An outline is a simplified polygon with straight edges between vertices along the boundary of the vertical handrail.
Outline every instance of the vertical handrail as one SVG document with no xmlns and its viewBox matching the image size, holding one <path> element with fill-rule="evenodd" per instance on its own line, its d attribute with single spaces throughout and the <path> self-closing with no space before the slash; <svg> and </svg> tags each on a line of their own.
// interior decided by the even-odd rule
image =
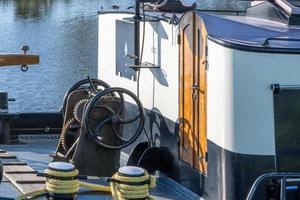
<svg viewBox="0 0 300 200">
<path fill-rule="evenodd" d="M 280 195 L 280 199 L 282 200 L 286 200 L 286 177 L 283 177 L 281 180 Z"/>
</svg>

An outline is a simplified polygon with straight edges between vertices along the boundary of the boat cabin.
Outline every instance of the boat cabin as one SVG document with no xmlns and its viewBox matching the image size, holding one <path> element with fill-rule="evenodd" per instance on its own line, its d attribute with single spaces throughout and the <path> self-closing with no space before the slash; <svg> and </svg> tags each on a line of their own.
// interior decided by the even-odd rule
<svg viewBox="0 0 300 200">
<path fill-rule="evenodd" d="M 12 135 L 17 136 L 17 145 L 0 145 L 0 181 L 3 167 L 4 182 L 0 186 L 0 196 L 14 195 L 18 200 L 43 195 L 50 199 L 139 199 L 149 199 L 149 193 L 158 199 L 254 200 L 258 199 L 275 200 L 300 200 L 300 75 L 300 40 L 299 1 L 293 0 L 262 1 L 242 12 L 223 10 L 197 10 L 194 0 L 167 0 L 163 1 L 137 0 L 134 9 L 119 10 L 117 5 L 111 10 L 101 10 L 98 14 L 98 79 L 87 78 L 76 83 L 67 91 L 60 112 L 49 114 L 35 116 L 34 120 L 27 114 L 21 114 L 12 120 L 10 113 L 2 113 L 0 120 L 2 131 L 0 142 L 10 144 Z M 39 126 L 46 125 L 52 131 L 62 130 L 58 139 L 42 141 L 44 136 L 24 146 L 19 132 L 30 131 L 40 132 Z M 22 64 L 22 70 L 27 70 L 27 64 L 39 63 L 38 55 L 23 55 L 0 55 L 0 66 Z M 98 191 L 93 196 L 80 188 Z M 0 97 L 4 96 L 7 104 L 7 94 L 0 93 Z M 50 158 L 48 154 L 52 151 L 56 152 Z M 49 126 L 51 120 L 56 127 Z M 29 47 L 23 48 L 25 54 Z M 42 169 L 43 173 L 36 172 Z"/>
<path fill-rule="evenodd" d="M 138 95 L 146 111 L 145 131 L 150 134 L 154 146 L 159 149 L 160 163 L 156 164 L 156 168 L 205 199 L 247 199 L 270 199 L 279 195 L 287 195 L 287 199 L 298 199 L 297 192 L 300 185 L 296 179 L 280 173 L 297 173 L 300 169 L 299 149 L 300 138 L 298 137 L 299 123 L 300 67 L 300 44 L 297 1 L 276 0 L 271 2 L 266 1 L 248 9 L 242 16 L 231 16 L 195 10 L 180 14 L 147 11 L 140 21 L 139 37 L 134 39 L 135 21 L 131 19 L 134 13 L 112 10 L 114 11 L 99 11 L 99 25 L 98 78 L 114 86 L 123 86 Z M 129 55 L 134 55 L 135 39 L 142 43 L 142 61 L 140 66 L 136 66 L 133 59 L 128 59 Z M 257 178 L 267 174 L 262 180 L 254 183 Z M 146 166 L 150 167 L 149 160 Z"/>
</svg>

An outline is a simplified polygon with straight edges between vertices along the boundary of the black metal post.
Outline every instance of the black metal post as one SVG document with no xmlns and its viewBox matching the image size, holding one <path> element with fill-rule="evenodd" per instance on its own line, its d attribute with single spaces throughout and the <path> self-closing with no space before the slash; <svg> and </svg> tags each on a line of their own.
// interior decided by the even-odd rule
<svg viewBox="0 0 300 200">
<path fill-rule="evenodd" d="M 133 18 L 134 20 L 134 43 L 135 59 L 135 63 L 133 64 L 137 65 L 135 66 L 140 65 L 140 22 L 141 18 L 140 11 L 140 0 L 136 0 L 135 10 L 135 14 Z"/>
</svg>

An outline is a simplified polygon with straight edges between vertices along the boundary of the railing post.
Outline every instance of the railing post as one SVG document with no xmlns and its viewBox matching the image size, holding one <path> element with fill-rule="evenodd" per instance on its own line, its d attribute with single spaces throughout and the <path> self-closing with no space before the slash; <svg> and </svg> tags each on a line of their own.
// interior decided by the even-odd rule
<svg viewBox="0 0 300 200">
<path fill-rule="evenodd" d="M 286 178 L 288 177 L 282 177 L 281 179 L 281 183 L 280 196 L 280 200 L 286 200 Z"/>
</svg>

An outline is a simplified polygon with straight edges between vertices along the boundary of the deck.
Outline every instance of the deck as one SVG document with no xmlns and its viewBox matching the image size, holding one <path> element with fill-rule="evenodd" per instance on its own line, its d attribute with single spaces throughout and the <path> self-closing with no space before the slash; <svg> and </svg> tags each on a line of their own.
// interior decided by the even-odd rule
<svg viewBox="0 0 300 200">
<path fill-rule="evenodd" d="M 51 157 L 50 159 L 49 154 L 54 152 L 57 144 L 58 140 L 52 139 L 46 139 L 38 140 L 32 139 L 34 140 L 28 140 L 26 145 L 0 145 L 0 149 L 3 149 L 14 154 L 21 160 L 25 162 L 34 169 L 41 172 L 47 167 L 49 162 L 51 162 Z M 158 200 L 183 200 L 181 199 L 191 200 L 200 199 L 200 197 L 183 187 L 171 179 L 164 176 L 163 174 L 158 177 L 157 187 L 149 192 Z M 0 186 L 0 199 L 10 198 L 15 199 L 20 193 L 9 181 L 4 178 Z M 108 200 L 112 199 L 110 195 L 98 193 L 93 192 L 93 193 L 84 192 L 78 196 L 78 199 L 91 199 L 89 200 L 98 199 Z M 44 199 L 43 197 L 39 199 Z"/>
</svg>

